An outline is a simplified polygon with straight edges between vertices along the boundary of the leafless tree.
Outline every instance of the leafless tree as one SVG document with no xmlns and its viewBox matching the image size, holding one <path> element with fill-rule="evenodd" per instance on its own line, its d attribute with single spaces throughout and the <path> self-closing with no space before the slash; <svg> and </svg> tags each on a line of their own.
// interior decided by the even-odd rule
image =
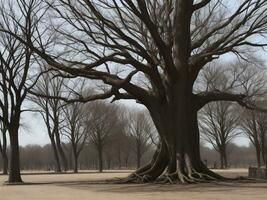
<svg viewBox="0 0 267 200">
<path fill-rule="evenodd" d="M 242 114 L 240 125 L 241 128 L 245 134 L 249 139 L 255 148 L 256 152 L 257 160 L 258 167 L 261 167 L 263 163 L 264 164 L 266 165 L 266 150 L 267 146 L 266 142 L 267 134 L 267 114 L 265 113 L 254 111 L 249 110 L 245 110 Z"/>
<path fill-rule="evenodd" d="M 99 172 L 103 172 L 103 151 L 107 143 L 110 136 L 116 131 L 117 131 L 117 127 L 115 127 L 119 124 L 118 107 L 116 106 L 106 104 L 108 103 L 102 102 L 95 102 L 90 104 L 91 105 L 87 107 L 87 120 L 86 122 L 88 127 L 87 129 L 89 137 L 90 142 L 92 142 L 96 149 L 98 153 L 98 162 Z"/>
<path fill-rule="evenodd" d="M 150 113 L 159 134 L 161 142 L 151 162 L 138 170 L 129 177 L 129 181 L 153 181 L 165 172 L 169 181 L 194 182 L 198 179 L 223 178 L 207 169 L 200 159 L 199 146 L 199 135 L 197 119 L 197 111 L 209 102 L 216 101 L 236 101 L 240 104 L 247 107 L 256 107 L 252 104 L 247 104 L 247 94 L 233 93 L 229 93 L 221 91 L 204 91 L 197 93 L 192 92 L 194 84 L 202 68 L 226 53 L 231 53 L 245 60 L 249 60 L 248 55 L 251 49 L 267 46 L 261 38 L 266 35 L 267 19 L 266 21 L 267 4 L 266 0 L 244 0 L 236 2 L 234 7 L 232 1 L 190 0 L 145 0 L 84 1 L 46 0 L 52 12 L 51 21 L 55 31 L 60 39 L 54 45 L 52 49 L 44 46 L 44 36 L 52 27 L 40 27 L 34 36 L 27 40 L 5 26 L 0 27 L 1 32 L 8 33 L 21 41 L 53 67 L 64 72 L 64 76 L 75 77 L 79 76 L 101 81 L 110 88 L 103 93 L 84 97 L 81 101 L 87 101 L 114 97 L 114 101 L 120 99 L 133 99 L 146 106 Z M 140 75 L 146 79 L 141 82 L 135 78 Z M 15 19 L 13 23 L 20 26 L 21 22 Z"/>
<path fill-rule="evenodd" d="M 202 139 L 212 145 L 215 150 L 220 153 L 220 168 L 228 168 L 227 149 L 232 140 L 236 138 L 240 133 L 237 128 L 239 117 L 237 110 L 237 105 L 231 102 L 214 102 L 210 103 L 203 108 L 200 113 L 200 130 Z M 230 71 L 223 69 L 219 66 L 216 68 L 214 66 L 204 69 L 202 81 L 204 82 L 203 86 L 205 87 L 207 91 L 211 90 L 216 91 L 216 90 L 228 92 L 232 90 L 241 81 L 236 78 L 244 75 L 242 74 L 238 74 L 232 78 L 229 74 Z"/>
<path fill-rule="evenodd" d="M 151 144 L 151 135 L 153 135 L 153 126 L 151 121 L 144 111 L 137 111 L 135 112 L 133 111 L 127 115 L 129 115 L 128 124 L 129 122 L 129 130 L 128 134 L 129 134 L 133 141 L 133 149 L 135 153 L 136 157 L 137 168 L 140 168 L 142 156 L 144 155 L 149 148 Z"/>
<path fill-rule="evenodd" d="M 63 107 L 63 111 L 64 127 L 61 131 L 68 139 L 71 144 L 72 148 L 74 165 L 74 173 L 78 173 L 78 162 L 79 156 L 82 150 L 87 139 L 88 135 L 87 130 L 88 132 L 88 126 L 86 126 L 85 112 L 84 111 L 86 107 L 85 108 L 86 105 L 79 103 L 73 103 L 67 105 Z"/>
<path fill-rule="evenodd" d="M 228 145 L 232 142 L 232 140 L 236 138 L 241 133 L 237 129 L 238 119 L 239 121 L 239 116 L 236 111 L 236 107 L 232 103 L 226 102 L 217 102 L 206 105 L 203 109 L 201 113 L 202 114 L 201 121 L 200 125 L 201 135 L 204 140 L 212 145 L 215 150 L 219 152 L 220 156 L 221 168 L 228 168 L 227 149 Z"/>
<path fill-rule="evenodd" d="M 124 116 L 120 115 L 118 123 L 114 128 L 115 130 L 112 131 L 112 135 L 109 137 L 105 151 L 105 153 L 106 157 L 110 157 L 108 158 L 110 161 L 114 160 L 116 164 L 117 163 L 118 168 L 121 169 L 124 164 L 125 168 L 128 168 L 129 161 L 131 156 L 132 156 L 132 151 L 131 144 L 132 146 L 132 141 L 129 135 L 127 134 L 128 130 L 128 122 Z M 125 108 L 120 107 L 120 111 L 121 113 L 126 112 Z"/>
<path fill-rule="evenodd" d="M 34 56 L 33 52 L 29 47 L 25 46 L 22 42 L 10 35 L 2 32 L 0 38 L 0 89 L 1 93 L 0 106 L 1 111 L 0 114 L 0 119 L 9 134 L 10 141 L 9 176 L 8 182 L 22 182 L 20 171 L 20 165 L 19 144 L 18 137 L 20 126 L 20 120 L 23 111 L 29 111 L 24 109 L 23 104 L 29 92 L 34 86 L 43 72 L 41 73 L 36 73 L 35 70 L 38 63 Z M 12 1 L 1 1 L 0 16 L 0 26 L 4 27 L 22 37 L 27 41 L 30 41 L 33 33 L 37 26 L 35 18 L 28 17 L 36 14 L 32 9 L 39 5 L 36 1 L 31 1 L 27 3 L 22 1 L 15 5 L 14 5 Z M 14 15 L 14 19 L 9 18 L 7 10 Z M 13 20 L 20 22 L 20 27 L 13 23 Z M 15 16 L 15 13 L 20 13 L 24 17 Z M 21 9 L 16 12 L 15 11 L 18 5 Z"/>
<path fill-rule="evenodd" d="M 0 126 L 0 132 L 1 130 L 0 137 L 1 135 L 0 142 L 0 152 L 2 157 L 3 167 L 3 174 L 6 175 L 8 174 L 8 164 L 7 147 L 7 130 L 4 124 L 1 121 Z"/>
<path fill-rule="evenodd" d="M 64 104 L 58 99 L 49 99 L 42 96 L 35 95 L 35 93 L 46 96 L 44 95 L 64 96 L 64 86 L 65 80 L 59 77 L 55 77 L 55 73 L 50 72 L 42 75 L 36 85 L 30 93 L 32 94 L 30 100 L 36 104 L 43 119 L 46 126 L 48 135 L 52 146 L 55 162 L 55 172 L 62 172 L 61 168 L 60 159 L 61 159 L 65 172 L 67 169 L 67 164 L 68 166 L 67 158 L 63 149 L 62 144 L 60 132 L 60 124 L 62 123 L 62 119 L 59 117 L 63 114 L 63 110 Z"/>
</svg>

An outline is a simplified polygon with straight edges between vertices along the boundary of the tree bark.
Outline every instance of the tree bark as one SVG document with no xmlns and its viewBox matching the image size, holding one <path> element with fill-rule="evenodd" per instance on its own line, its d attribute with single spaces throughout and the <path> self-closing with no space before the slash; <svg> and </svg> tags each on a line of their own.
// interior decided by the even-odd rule
<svg viewBox="0 0 267 200">
<path fill-rule="evenodd" d="M 227 169 L 228 167 L 228 160 L 226 150 L 224 150 L 224 168 Z"/>
<path fill-rule="evenodd" d="M 64 168 L 65 173 L 66 172 L 68 168 L 68 164 L 66 156 L 61 144 L 60 135 L 60 134 L 57 127 L 56 128 L 55 133 L 56 141 L 57 149 L 61 158 L 62 163 Z M 55 126 L 57 126 L 56 123 Z"/>
<path fill-rule="evenodd" d="M 6 152 L 2 152 L 3 167 L 3 175 L 8 175 L 8 157 Z"/>
<path fill-rule="evenodd" d="M 128 180 L 133 181 L 149 182 L 162 178 L 169 182 L 178 181 L 184 183 L 189 183 L 201 180 L 221 179 L 222 177 L 209 170 L 201 160 L 200 155 L 199 132 L 197 118 L 197 110 L 194 109 L 192 91 L 187 85 L 179 83 L 179 86 L 173 88 L 174 92 L 170 96 L 169 102 L 165 104 L 155 104 L 154 106 L 148 107 L 151 115 L 161 139 L 161 146 L 154 155 L 151 163 L 139 169 L 130 176 Z"/>
<path fill-rule="evenodd" d="M 20 158 L 19 149 L 18 132 L 19 126 L 14 126 L 7 131 L 9 131 L 10 141 L 10 154 L 9 173 L 9 177 L 8 182 L 11 183 L 21 183 L 23 182 L 21 177 L 20 168 Z"/>
<path fill-rule="evenodd" d="M 103 171 L 103 152 L 102 147 L 100 144 L 98 147 L 98 169 L 101 174 Z"/>
<path fill-rule="evenodd" d="M 220 169 L 224 169 L 224 157 L 222 152 L 220 152 Z"/>
<path fill-rule="evenodd" d="M 260 147 L 256 147 L 256 152 L 257 162 L 259 169 L 261 166 L 261 152 L 259 148 Z"/>
<path fill-rule="evenodd" d="M 55 168 L 55 172 L 57 173 L 61 173 L 62 171 L 61 172 L 61 167 L 59 157 L 57 150 L 57 149 L 56 145 L 55 140 L 52 135 L 49 135 L 50 141 L 51 141 L 51 145 L 53 150 L 54 158 L 55 166 L 54 164 Z"/>
<path fill-rule="evenodd" d="M 78 173 L 78 157 L 75 152 L 74 157 L 74 173 Z"/>
<path fill-rule="evenodd" d="M 6 175 L 8 174 L 8 163 L 7 148 L 7 143 L 6 132 L 5 129 L 2 133 L 3 137 L 2 136 L 3 140 L 3 143 L 4 144 L 0 145 L 1 149 L 0 147 L 2 158 L 3 164 L 2 168 L 3 166 L 3 174 Z"/>
</svg>

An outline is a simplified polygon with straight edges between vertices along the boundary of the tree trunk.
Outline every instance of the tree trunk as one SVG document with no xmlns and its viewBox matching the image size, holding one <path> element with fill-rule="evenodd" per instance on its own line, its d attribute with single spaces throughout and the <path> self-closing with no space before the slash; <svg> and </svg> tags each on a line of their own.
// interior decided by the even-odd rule
<svg viewBox="0 0 267 200">
<path fill-rule="evenodd" d="M 118 165 L 120 166 L 118 166 L 120 170 L 121 168 L 121 150 L 119 148 L 118 155 Z"/>
<path fill-rule="evenodd" d="M 102 146 L 100 146 L 102 145 L 98 146 L 98 169 L 101 174 L 103 171 L 103 155 Z"/>
<path fill-rule="evenodd" d="M 220 169 L 224 169 L 224 159 L 223 152 L 220 152 Z"/>
<path fill-rule="evenodd" d="M 67 159 L 61 144 L 60 135 L 58 130 L 55 131 L 56 143 L 59 154 L 61 158 L 62 163 L 64 168 L 65 173 L 66 172 L 68 168 L 68 164 Z"/>
<path fill-rule="evenodd" d="M 20 157 L 19 150 L 18 131 L 18 127 L 13 127 L 9 129 L 10 143 L 10 154 L 9 173 L 9 177 L 8 182 L 11 183 L 21 183 L 22 181 L 20 171 Z"/>
<path fill-rule="evenodd" d="M 78 173 L 78 159 L 77 155 L 74 155 L 74 173 Z"/>
<path fill-rule="evenodd" d="M 7 148 L 7 141 L 6 134 L 6 130 L 3 130 L 2 132 L 3 140 L 3 144 L 2 146 L 0 142 L 0 149 L 2 157 L 3 164 L 2 168 L 3 166 L 3 174 L 6 175 L 8 174 L 8 163 Z"/>
<path fill-rule="evenodd" d="M 141 148 L 139 144 L 138 145 L 138 141 L 137 144 L 136 149 L 137 147 L 136 151 L 137 149 L 136 158 L 137 159 L 136 161 L 137 163 L 136 162 L 137 168 L 140 168 L 141 162 L 141 149 L 140 151 Z"/>
<path fill-rule="evenodd" d="M 52 149 L 53 149 L 54 159 L 55 165 L 54 163 L 55 171 L 56 173 L 60 173 L 62 172 L 61 169 L 59 157 L 57 150 L 56 144 L 54 139 L 53 136 L 49 135 L 51 143 Z"/>
<path fill-rule="evenodd" d="M 197 111 L 194 109 L 191 90 L 188 92 L 185 85 L 182 84 L 172 89 L 177 92 L 173 95 L 170 95 L 169 103 L 163 104 L 154 103 L 156 105 L 148 107 L 150 113 L 161 139 L 161 146 L 154 155 L 151 163 L 139 169 L 128 178 L 129 181 L 135 181 L 148 182 L 156 180 L 158 178 L 162 178 L 166 181 L 170 182 L 177 181 L 184 183 L 189 183 L 201 180 L 221 179 L 222 177 L 209 170 L 201 160 L 200 155 L 199 132 L 197 118 Z"/>
<path fill-rule="evenodd" d="M 224 150 L 224 166 L 226 170 L 228 167 L 228 162 L 226 150 Z"/>
<path fill-rule="evenodd" d="M 2 155 L 3 165 L 3 175 L 8 175 L 8 157 L 6 151 L 3 151 Z"/>
<path fill-rule="evenodd" d="M 260 148 L 256 147 L 256 152 L 257 162 L 259 169 L 261 166 L 261 155 Z"/>
</svg>

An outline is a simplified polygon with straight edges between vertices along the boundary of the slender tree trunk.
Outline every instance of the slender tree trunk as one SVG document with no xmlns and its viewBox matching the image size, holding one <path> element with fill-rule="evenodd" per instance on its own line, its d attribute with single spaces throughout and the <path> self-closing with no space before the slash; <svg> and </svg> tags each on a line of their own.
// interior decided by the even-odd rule
<svg viewBox="0 0 267 200">
<path fill-rule="evenodd" d="M 78 173 L 78 156 L 76 155 L 74 155 L 74 173 Z"/>
<path fill-rule="evenodd" d="M 228 160 L 226 150 L 225 148 L 224 153 L 224 166 L 226 170 L 228 167 Z"/>
<path fill-rule="evenodd" d="M 77 148 L 75 144 L 73 143 L 72 143 L 73 157 L 74 164 L 74 168 L 73 169 L 74 173 L 78 173 L 78 157 Z"/>
<path fill-rule="evenodd" d="M 101 174 L 103 171 L 103 154 L 102 147 L 100 144 L 98 147 L 98 169 Z"/>
<path fill-rule="evenodd" d="M 8 163 L 7 148 L 7 141 L 6 134 L 6 130 L 3 130 L 2 135 L 3 140 L 3 144 L 1 146 L 1 152 L 3 164 L 3 174 L 6 175 L 8 174 Z"/>
<path fill-rule="evenodd" d="M 2 154 L 3 166 L 3 175 L 8 175 L 8 157 L 6 152 L 5 150 Z"/>
<path fill-rule="evenodd" d="M 263 145 L 261 152 L 262 162 L 265 166 L 266 164 L 266 160 L 265 153 L 266 155 L 265 145 Z"/>
<path fill-rule="evenodd" d="M 136 159 L 137 163 L 135 164 L 137 164 L 137 168 L 140 168 L 141 162 L 141 148 L 139 144 L 138 143 L 137 141 L 136 150 L 137 150 L 136 157 L 137 161 Z"/>
<path fill-rule="evenodd" d="M 19 126 L 14 126 L 8 130 L 10 138 L 10 154 L 9 173 L 9 177 L 8 182 L 11 183 L 21 183 L 22 181 L 20 171 L 20 158 L 19 149 L 18 132 Z"/>
<path fill-rule="evenodd" d="M 66 156 L 61 144 L 61 142 L 60 135 L 58 130 L 56 130 L 55 133 L 56 141 L 57 149 L 61 158 L 62 163 L 64 168 L 65 173 L 66 172 L 68 168 L 68 164 Z"/>
<path fill-rule="evenodd" d="M 119 148 L 118 155 L 118 159 L 119 169 L 121 169 L 121 150 Z"/>
<path fill-rule="evenodd" d="M 125 167 L 127 170 L 128 166 L 128 159 L 125 159 Z"/>
<path fill-rule="evenodd" d="M 220 152 L 220 169 L 224 169 L 224 157 L 222 152 Z"/>
<path fill-rule="evenodd" d="M 57 173 L 61 173 L 62 171 L 61 172 L 61 167 L 59 157 L 57 150 L 56 144 L 53 136 L 51 135 L 49 135 L 49 136 L 51 143 L 52 148 L 54 156 L 54 161 L 55 165 L 54 163 L 55 171 Z"/>
</svg>

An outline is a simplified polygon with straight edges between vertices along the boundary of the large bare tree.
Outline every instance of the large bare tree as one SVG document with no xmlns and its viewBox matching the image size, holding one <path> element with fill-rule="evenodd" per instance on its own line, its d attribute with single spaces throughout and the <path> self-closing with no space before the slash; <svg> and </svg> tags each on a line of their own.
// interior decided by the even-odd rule
<svg viewBox="0 0 267 200">
<path fill-rule="evenodd" d="M 129 181 L 153 181 L 163 174 L 171 181 L 190 182 L 199 181 L 197 179 L 222 178 L 212 172 L 201 162 L 199 150 L 199 135 L 197 119 L 197 111 L 209 102 L 222 100 L 229 101 L 236 101 L 245 106 L 253 107 L 253 105 L 247 105 L 247 94 L 233 93 L 228 93 L 221 91 L 206 91 L 194 93 L 193 86 L 202 68 L 225 54 L 231 53 L 247 61 L 247 49 L 267 46 L 263 39 L 266 33 L 267 22 L 266 13 L 267 2 L 263 0 L 242 0 L 234 3 L 230 1 L 196 0 L 129 0 L 95 1 L 83 0 L 73 1 L 57 0 L 51 1 L 47 0 L 51 13 L 50 20 L 59 39 L 54 46 L 47 48 L 42 44 L 50 38 L 46 34 L 52 27 L 39 27 L 30 41 L 15 33 L 4 25 L 0 25 L 0 31 L 7 33 L 21 41 L 53 67 L 64 72 L 63 76 L 74 77 L 79 76 L 101 81 L 110 88 L 102 94 L 84 97 L 83 101 L 107 98 L 113 96 L 114 100 L 123 99 L 133 99 L 144 105 L 148 109 L 160 136 L 161 143 L 152 160 L 149 164 L 139 169 L 129 177 Z M 21 22 L 15 19 L 13 23 L 20 26 Z M 143 77 L 142 81 L 136 77 Z M 12 17 L 15 13 L 9 13 Z M 22 2 L 26 0 L 18 0 Z"/>
</svg>

